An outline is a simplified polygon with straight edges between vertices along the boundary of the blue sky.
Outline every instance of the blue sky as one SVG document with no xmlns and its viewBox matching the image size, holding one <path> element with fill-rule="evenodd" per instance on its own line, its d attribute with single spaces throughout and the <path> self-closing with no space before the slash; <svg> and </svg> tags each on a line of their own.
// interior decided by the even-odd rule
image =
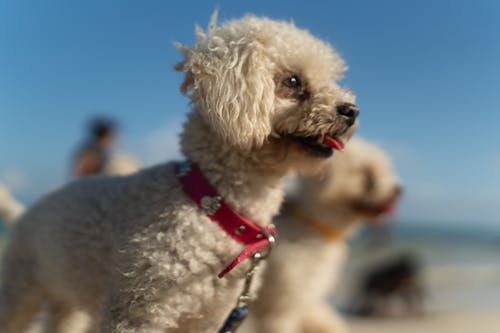
<svg viewBox="0 0 500 333">
<path fill-rule="evenodd" d="M 219 4 L 221 20 L 236 18 L 248 13 L 289 20 L 330 42 L 345 58 L 350 68 L 343 83 L 356 92 L 362 113 L 359 134 L 380 144 L 389 151 L 406 186 L 406 195 L 399 214 L 403 220 L 419 222 L 500 224 L 500 132 L 497 128 L 500 122 L 500 1 L 425 0 L 405 1 L 289 1 L 285 2 L 187 1 L 174 5 L 166 1 L 4 1 L 0 5 L 0 181 L 7 182 L 21 199 L 29 202 L 68 178 L 68 162 L 72 151 L 82 138 L 84 122 L 92 115 L 107 114 L 120 119 L 122 129 L 121 148 L 138 156 L 147 165 L 177 156 L 177 134 L 188 108 L 187 101 L 177 90 L 182 77 L 171 68 L 181 58 L 172 45 L 175 40 L 191 45 L 195 22 L 205 27 L 213 9 Z"/>
</svg>

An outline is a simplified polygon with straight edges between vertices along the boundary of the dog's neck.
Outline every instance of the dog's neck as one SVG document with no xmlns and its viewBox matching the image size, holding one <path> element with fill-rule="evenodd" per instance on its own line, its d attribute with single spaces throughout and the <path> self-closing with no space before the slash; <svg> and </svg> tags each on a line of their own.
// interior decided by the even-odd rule
<svg viewBox="0 0 500 333">
<path fill-rule="evenodd" d="M 295 198 L 288 200 L 283 210 L 283 220 L 290 220 L 293 224 L 293 229 L 290 225 L 291 233 L 297 234 L 302 239 L 312 239 L 323 243 L 340 242 L 350 237 L 358 228 L 361 223 L 361 219 L 346 212 L 340 207 L 337 210 L 330 207 L 326 210 L 316 206 L 303 198 L 303 200 Z"/>
<path fill-rule="evenodd" d="M 222 141 L 196 112 L 191 112 L 184 127 L 184 131 L 181 137 L 181 146 L 185 157 L 197 164 L 202 173 L 209 182 L 231 207 L 244 216 L 250 219 L 260 226 L 265 226 L 271 223 L 272 217 L 278 213 L 283 197 L 281 180 L 285 175 L 286 171 L 278 168 L 269 168 L 259 163 L 257 157 L 251 153 L 245 153 L 236 150 Z"/>
</svg>

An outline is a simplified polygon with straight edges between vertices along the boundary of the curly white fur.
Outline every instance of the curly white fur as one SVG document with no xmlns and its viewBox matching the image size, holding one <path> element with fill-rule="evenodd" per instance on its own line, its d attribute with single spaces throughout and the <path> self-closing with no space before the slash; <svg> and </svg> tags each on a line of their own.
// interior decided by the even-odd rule
<svg viewBox="0 0 500 333">
<path fill-rule="evenodd" d="M 347 332 L 348 328 L 339 315 L 332 310 L 327 302 L 327 297 L 340 275 L 347 250 L 345 242 L 341 238 L 335 242 L 327 239 L 315 229 L 298 221 L 291 208 L 286 210 L 276 223 L 281 230 L 280 245 L 271 255 L 258 298 L 252 308 L 255 314 L 252 318 L 253 332 L 264 333 L 286 332 L 291 333 L 340 333 Z M 377 147 L 364 141 L 357 139 L 350 142 L 343 154 L 337 154 L 330 161 L 321 177 L 303 179 L 293 202 L 311 218 L 327 225 L 348 237 L 358 223 L 366 219 L 379 217 L 383 212 L 376 213 L 376 207 L 382 207 L 394 201 L 397 196 L 398 180 L 385 153 Z M 372 207 L 371 211 L 361 209 L 361 204 Z M 373 188 L 367 189 L 367 182 L 374 182 Z M 252 331 L 250 324 L 243 332 Z"/>
<path fill-rule="evenodd" d="M 217 273 L 242 250 L 242 246 L 227 235 L 195 206 L 183 192 L 175 175 L 175 162 L 144 170 L 127 177 L 88 177 L 72 183 L 46 196 L 27 211 L 15 226 L 4 257 L 0 289 L 0 326 L 5 333 L 20 333 L 43 304 L 48 310 L 48 332 L 67 332 L 66 319 L 77 311 L 83 310 L 93 318 L 91 331 L 111 333 L 168 332 L 215 332 L 232 307 L 241 288 L 248 263 L 244 263 L 223 279 L 217 279 Z M 354 128 L 335 112 L 338 104 L 355 101 L 353 95 L 339 87 L 335 82 L 342 74 L 344 64 L 329 46 L 289 23 L 273 21 L 265 18 L 246 17 L 211 29 L 206 34 L 198 30 L 198 39 L 193 48 L 180 47 L 186 59 L 176 67 L 186 74 L 181 90 L 191 97 L 193 108 L 184 127 L 181 142 L 184 155 L 197 164 L 208 180 L 234 209 L 263 226 L 268 225 L 279 209 L 282 200 L 281 177 L 295 169 L 317 169 L 324 159 L 306 149 L 291 136 L 309 136 L 321 138 L 325 134 L 347 140 Z M 299 72 L 308 88 L 307 101 L 284 95 L 280 75 Z"/>
</svg>

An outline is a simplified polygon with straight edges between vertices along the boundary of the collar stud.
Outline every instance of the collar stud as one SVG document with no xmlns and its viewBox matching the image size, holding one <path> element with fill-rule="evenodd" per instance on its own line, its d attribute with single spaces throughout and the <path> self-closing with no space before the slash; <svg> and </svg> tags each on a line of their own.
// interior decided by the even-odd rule
<svg viewBox="0 0 500 333">
<path fill-rule="evenodd" d="M 243 234 L 246 230 L 246 227 L 243 225 L 239 226 L 239 227 L 235 229 L 235 234 L 239 236 Z"/>
</svg>

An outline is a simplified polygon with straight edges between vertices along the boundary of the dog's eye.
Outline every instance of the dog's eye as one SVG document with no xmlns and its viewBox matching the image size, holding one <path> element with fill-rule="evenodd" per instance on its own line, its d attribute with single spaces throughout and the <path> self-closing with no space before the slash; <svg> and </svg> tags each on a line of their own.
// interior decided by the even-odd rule
<svg viewBox="0 0 500 333">
<path fill-rule="evenodd" d="M 300 89 L 302 86 L 302 82 L 300 78 L 296 75 L 291 75 L 284 80 L 283 84 L 289 88 L 294 89 Z"/>
</svg>

